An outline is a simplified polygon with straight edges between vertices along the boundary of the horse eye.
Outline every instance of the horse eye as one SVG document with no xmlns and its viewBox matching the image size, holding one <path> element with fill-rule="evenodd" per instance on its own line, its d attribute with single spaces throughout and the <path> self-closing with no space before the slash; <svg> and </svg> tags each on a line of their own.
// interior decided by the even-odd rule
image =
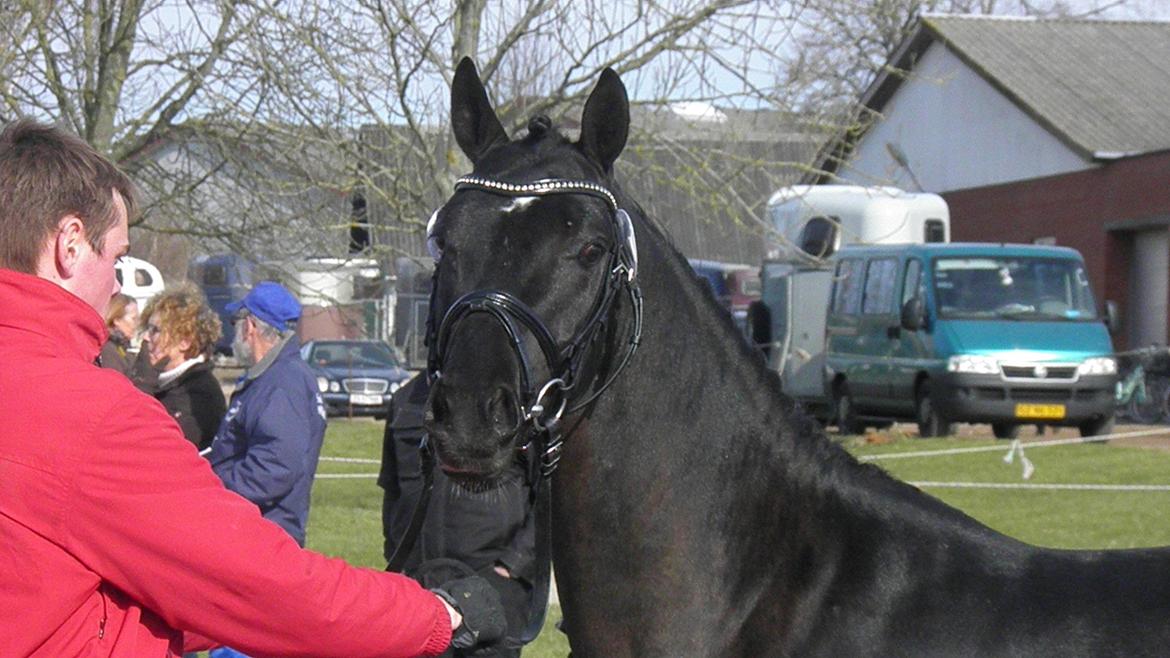
<svg viewBox="0 0 1170 658">
<path fill-rule="evenodd" d="M 582 247 L 578 254 L 578 259 L 581 264 L 585 266 L 591 266 L 597 263 L 605 255 L 606 251 L 604 246 L 596 242 L 589 242 Z"/>
</svg>

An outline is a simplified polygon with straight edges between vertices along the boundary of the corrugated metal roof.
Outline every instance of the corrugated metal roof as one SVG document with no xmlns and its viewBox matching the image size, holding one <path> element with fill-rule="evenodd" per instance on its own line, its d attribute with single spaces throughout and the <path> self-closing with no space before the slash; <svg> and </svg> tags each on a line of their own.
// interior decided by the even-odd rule
<svg viewBox="0 0 1170 658">
<path fill-rule="evenodd" d="M 927 14 L 922 26 L 1038 121 L 1087 157 L 1110 158 L 1170 148 L 1170 22 L 1130 22 L 1060 19 L 1028 19 Z"/>
</svg>

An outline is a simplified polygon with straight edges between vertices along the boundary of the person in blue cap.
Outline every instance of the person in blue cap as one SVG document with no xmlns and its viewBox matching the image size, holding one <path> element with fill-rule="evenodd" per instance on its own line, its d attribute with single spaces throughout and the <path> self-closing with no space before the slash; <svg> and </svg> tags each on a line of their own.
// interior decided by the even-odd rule
<svg viewBox="0 0 1170 658">
<path fill-rule="evenodd" d="M 210 448 L 209 462 L 226 487 L 255 504 L 264 517 L 278 524 L 303 547 L 305 543 L 311 491 L 326 428 L 326 412 L 313 375 L 299 355 L 300 344 L 295 329 L 303 311 L 300 303 L 285 287 L 272 281 L 258 282 L 242 300 L 226 305 L 234 326 L 233 354 L 247 370 L 237 383 L 226 412 Z M 211 651 L 211 658 L 248 658 L 234 649 L 225 647 Z"/>
<path fill-rule="evenodd" d="M 313 375 L 299 355 L 300 344 L 295 330 L 303 308 L 286 287 L 271 281 L 260 282 L 241 300 L 227 305 L 235 329 L 234 354 L 246 369 L 231 397 L 226 414 L 212 442 L 208 460 L 226 487 L 256 504 L 264 517 L 282 526 L 300 545 L 304 546 L 311 490 L 326 427 L 325 408 Z"/>
</svg>

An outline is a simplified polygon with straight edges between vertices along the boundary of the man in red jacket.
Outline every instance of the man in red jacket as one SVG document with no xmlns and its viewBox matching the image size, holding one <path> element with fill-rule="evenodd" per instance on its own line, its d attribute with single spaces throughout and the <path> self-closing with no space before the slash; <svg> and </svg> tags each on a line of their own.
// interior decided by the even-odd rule
<svg viewBox="0 0 1170 658">
<path fill-rule="evenodd" d="M 136 207 L 133 186 L 122 173 L 81 140 L 56 129 L 21 120 L 0 134 L 0 403 L 0 620 L 0 653 L 6 656 L 120 656 L 158 658 L 224 643 L 256 655 L 336 657 L 435 655 L 452 643 L 461 647 L 498 638 L 503 630 L 502 610 L 484 581 L 457 581 L 432 594 L 400 575 L 359 568 L 301 549 L 280 527 L 263 519 L 253 504 L 226 490 L 159 403 L 136 389 L 123 375 L 94 365 L 107 333 L 102 319 L 109 300 L 119 290 L 113 263 L 128 252 L 128 219 Z"/>
</svg>

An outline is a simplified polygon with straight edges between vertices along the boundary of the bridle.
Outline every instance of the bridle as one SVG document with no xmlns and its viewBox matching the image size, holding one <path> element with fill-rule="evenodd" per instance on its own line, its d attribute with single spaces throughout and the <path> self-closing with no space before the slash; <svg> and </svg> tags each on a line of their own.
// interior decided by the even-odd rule
<svg viewBox="0 0 1170 658">
<path fill-rule="evenodd" d="M 632 222 L 609 189 L 589 181 L 562 179 L 542 179 L 526 183 L 513 183 L 466 175 L 455 183 L 454 193 L 476 190 L 507 197 L 583 194 L 604 200 L 610 213 L 612 236 L 604 282 L 586 319 L 562 348 L 540 317 L 516 296 L 501 290 L 473 290 L 454 301 L 438 324 L 433 316 L 427 321 L 428 377 L 432 385 L 441 378 L 445 356 L 457 323 L 478 312 L 494 318 L 504 329 L 520 365 L 522 415 L 515 433 L 528 432 L 514 441 L 526 463 L 536 527 L 535 568 L 526 625 L 518 638 L 506 637 L 503 642 L 510 648 L 520 648 L 539 635 L 545 618 L 551 578 L 551 509 L 549 481 L 559 462 L 564 440 L 559 424 L 564 416 L 586 408 L 609 387 L 629 362 L 641 340 L 643 309 L 641 292 L 637 282 L 637 248 Z M 600 336 L 622 290 L 628 295 L 634 314 L 626 353 L 601 386 L 569 406 L 569 396 L 578 389 L 578 377 L 591 344 Z M 425 437 L 420 448 L 424 485 L 407 530 L 389 561 L 388 569 L 400 572 L 419 534 L 433 484 L 434 452 Z M 522 329 L 534 336 L 550 373 L 549 379 L 536 390 L 531 358 Z M 429 248 L 433 226 L 438 214 L 437 210 L 427 228 Z M 431 253 L 436 257 L 435 282 L 438 276 L 439 254 Z M 556 408 L 551 414 L 545 402 L 552 401 Z M 435 292 L 432 288 L 432 315 Z"/>
<path fill-rule="evenodd" d="M 606 277 L 586 319 L 563 346 L 559 345 L 546 324 L 529 306 L 507 291 L 487 289 L 466 293 L 453 302 L 436 328 L 433 321 L 428 329 L 428 373 L 433 382 L 441 377 L 444 360 L 455 328 L 460 321 L 475 313 L 484 313 L 495 319 L 504 329 L 520 365 L 520 392 L 521 417 L 516 432 L 529 431 L 528 441 L 516 442 L 529 456 L 530 469 L 539 464 L 540 475 L 546 478 L 556 469 L 563 447 L 563 434 L 556 429 L 565 414 L 572 414 L 588 406 L 610 386 L 628 363 L 640 343 L 642 327 L 642 297 L 637 281 L 637 254 L 633 226 L 628 214 L 619 207 L 615 196 L 609 189 L 589 181 L 554 178 L 522 183 L 513 183 L 466 175 L 456 182 L 454 191 L 476 190 L 509 197 L 584 194 L 606 201 L 610 213 L 613 241 L 608 253 Z M 630 300 L 634 315 L 626 353 L 601 386 L 583 398 L 569 403 L 570 394 L 578 388 L 578 376 L 590 346 L 599 335 L 623 289 Z M 534 337 L 548 368 L 549 378 L 537 389 L 533 372 L 533 362 L 522 329 Z M 547 441 L 544 446 L 533 445 L 542 438 Z"/>
</svg>

